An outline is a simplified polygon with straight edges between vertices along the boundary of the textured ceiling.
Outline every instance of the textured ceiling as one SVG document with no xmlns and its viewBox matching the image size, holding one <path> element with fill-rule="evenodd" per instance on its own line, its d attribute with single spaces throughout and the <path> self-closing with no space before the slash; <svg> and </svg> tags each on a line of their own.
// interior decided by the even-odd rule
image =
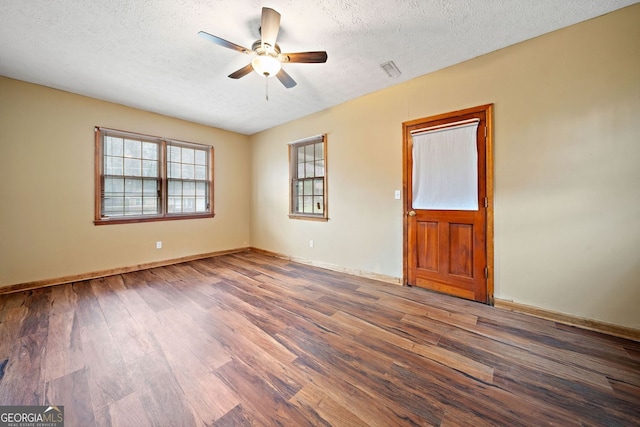
<svg viewBox="0 0 640 427">
<path fill-rule="evenodd" d="M 480 55 L 636 3 L 631 0 L 264 0 L 0 0 L 0 75 L 59 89 L 246 134 L 251 134 Z M 196 35 L 202 30 L 248 48 L 258 37 L 262 6 L 273 8 L 282 14 L 278 44 L 287 52 L 327 50 L 329 60 L 324 64 L 285 64 L 284 68 L 299 84 L 287 90 L 275 79 L 269 79 L 269 101 L 265 101 L 265 78 L 253 73 L 239 80 L 228 79 L 227 75 L 250 62 L 250 57 L 219 46 Z M 379 66 L 390 59 L 396 63 L 402 74 L 394 79 L 388 77 Z"/>
</svg>

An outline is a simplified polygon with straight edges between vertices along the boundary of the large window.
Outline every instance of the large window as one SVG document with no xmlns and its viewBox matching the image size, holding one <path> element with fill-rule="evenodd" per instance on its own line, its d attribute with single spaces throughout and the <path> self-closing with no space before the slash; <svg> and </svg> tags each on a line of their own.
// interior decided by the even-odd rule
<svg viewBox="0 0 640 427">
<path fill-rule="evenodd" d="M 328 219 L 327 210 L 327 164 L 326 135 L 320 135 L 291 143 L 289 147 L 290 171 L 290 217 L 301 219 L 317 219 L 324 220 Z"/>
<path fill-rule="evenodd" d="M 106 224 L 175 219 L 213 217 L 213 183 L 212 179 L 213 150 L 211 146 L 178 141 L 102 128 L 96 128 L 96 179 L 95 224 Z"/>
</svg>

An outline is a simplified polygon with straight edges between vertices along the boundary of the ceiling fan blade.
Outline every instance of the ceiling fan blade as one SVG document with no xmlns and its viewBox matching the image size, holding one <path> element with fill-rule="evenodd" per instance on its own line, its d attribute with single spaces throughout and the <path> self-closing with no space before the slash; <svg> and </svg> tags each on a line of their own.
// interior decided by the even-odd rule
<svg viewBox="0 0 640 427">
<path fill-rule="evenodd" d="M 229 78 L 238 79 L 243 77 L 247 75 L 253 71 L 253 67 L 251 63 L 248 64 L 248 65 L 234 72 L 228 76 Z"/>
<path fill-rule="evenodd" d="M 221 46 L 247 54 L 251 52 L 251 50 L 238 45 L 228 41 L 216 36 L 210 34 L 203 31 L 199 31 L 198 35 L 215 43 Z"/>
<path fill-rule="evenodd" d="M 270 8 L 264 7 L 262 8 L 261 27 L 261 39 L 263 49 L 265 44 L 269 44 L 271 47 L 275 47 L 275 45 L 280 26 L 280 22 L 281 16 L 278 12 Z"/>
<path fill-rule="evenodd" d="M 280 69 L 280 70 L 276 75 L 276 76 L 281 83 L 287 88 L 291 88 L 297 85 L 297 84 L 289 74 L 284 71 L 284 69 Z"/>
<path fill-rule="evenodd" d="M 328 57 L 326 51 L 315 51 L 313 52 L 285 53 L 278 56 L 282 62 L 301 63 L 325 63 Z"/>
</svg>

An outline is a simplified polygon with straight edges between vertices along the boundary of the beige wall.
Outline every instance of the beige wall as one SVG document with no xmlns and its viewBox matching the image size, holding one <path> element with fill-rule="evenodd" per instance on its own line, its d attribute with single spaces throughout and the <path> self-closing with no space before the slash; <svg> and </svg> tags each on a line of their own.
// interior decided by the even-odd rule
<svg viewBox="0 0 640 427">
<path fill-rule="evenodd" d="M 431 115 L 494 102 L 495 192 L 495 297 L 572 315 L 640 329 L 640 79 L 640 4 L 625 9 L 495 52 L 255 135 L 251 137 L 253 158 L 251 236 L 252 246 L 335 267 L 397 277 L 402 277 L 402 204 L 393 198 L 393 191 L 402 187 L 402 122 Z M 287 142 L 321 133 L 328 133 L 329 171 L 329 223 L 288 220 L 288 189 Z"/>
<path fill-rule="evenodd" d="M 223 250 L 245 247 L 249 244 L 249 169 L 250 146 L 248 137 L 163 116 L 0 77 L 0 286 L 57 278 Z M 94 163 L 94 125 L 212 145 L 215 150 L 215 218 L 122 225 L 94 226 Z M 163 241 L 163 249 L 154 249 L 157 240 Z"/>
</svg>

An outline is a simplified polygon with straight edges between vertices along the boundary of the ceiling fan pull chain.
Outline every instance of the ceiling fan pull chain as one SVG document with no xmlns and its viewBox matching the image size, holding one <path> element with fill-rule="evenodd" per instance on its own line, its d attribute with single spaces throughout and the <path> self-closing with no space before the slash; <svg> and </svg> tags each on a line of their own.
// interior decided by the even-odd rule
<svg viewBox="0 0 640 427">
<path fill-rule="evenodd" d="M 269 101 L 268 90 L 268 79 L 269 81 L 268 77 L 265 77 L 265 83 L 266 81 L 265 86 L 266 99 L 267 103 Z"/>
</svg>

